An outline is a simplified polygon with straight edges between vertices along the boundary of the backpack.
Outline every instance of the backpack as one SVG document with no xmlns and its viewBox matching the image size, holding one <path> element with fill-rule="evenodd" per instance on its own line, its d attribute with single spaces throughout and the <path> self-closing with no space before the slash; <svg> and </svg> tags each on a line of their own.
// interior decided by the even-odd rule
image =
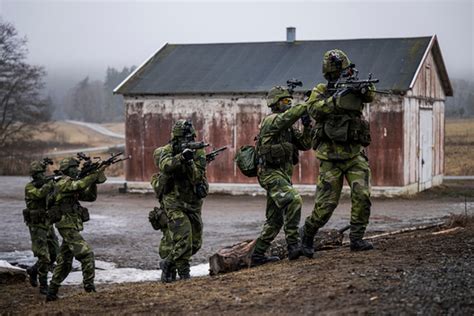
<svg viewBox="0 0 474 316">
<path fill-rule="evenodd" d="M 240 147 L 236 154 L 234 159 L 239 169 L 245 176 L 250 177 L 257 177 L 257 165 L 258 167 L 257 158 L 256 147 L 251 145 L 246 145 Z"/>
</svg>

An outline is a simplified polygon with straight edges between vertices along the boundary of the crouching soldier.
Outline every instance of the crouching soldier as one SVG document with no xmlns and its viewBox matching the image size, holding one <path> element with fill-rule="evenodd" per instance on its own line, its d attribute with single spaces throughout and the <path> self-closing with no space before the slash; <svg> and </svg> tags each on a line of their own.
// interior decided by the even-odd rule
<svg viewBox="0 0 474 316">
<path fill-rule="evenodd" d="M 100 168 L 96 171 L 81 179 L 75 179 L 79 173 L 79 161 L 71 157 L 63 159 L 60 163 L 60 170 L 63 174 L 59 180 L 55 183 L 52 206 L 48 211 L 48 215 L 55 224 L 63 240 L 60 247 L 58 259 L 49 288 L 46 300 L 51 301 L 56 300 L 58 290 L 62 282 L 68 275 L 71 271 L 72 267 L 73 258 L 75 258 L 80 262 L 83 276 L 83 284 L 86 292 L 95 292 L 94 280 L 95 274 L 95 267 L 94 254 L 91 247 L 83 238 L 80 233 L 83 229 L 83 222 L 89 221 L 89 214 L 87 208 L 81 206 L 79 201 L 95 201 L 97 196 L 97 188 L 96 184 L 105 182 L 106 178 L 103 172 L 106 166 Z"/>
<path fill-rule="evenodd" d="M 162 259 L 160 266 L 162 272 L 161 279 L 165 284 L 176 280 L 176 270 L 180 279 L 190 279 L 190 258 L 201 248 L 202 240 L 202 224 L 201 213 L 203 198 L 207 195 L 208 189 L 206 174 L 206 155 L 204 149 L 190 149 L 189 143 L 195 140 L 196 134 L 191 122 L 184 120 L 178 120 L 172 128 L 171 140 L 168 144 L 155 150 L 154 155 L 155 164 L 158 168 L 166 183 L 163 183 L 162 206 L 165 211 L 168 220 L 167 227 L 163 230 L 164 236 L 161 241 L 160 248 L 160 255 Z"/>
<path fill-rule="evenodd" d="M 298 163 L 299 150 L 307 150 L 311 148 L 311 133 L 310 120 L 306 113 L 306 104 L 301 104 L 291 107 L 292 96 L 287 89 L 278 86 L 272 88 L 267 95 L 267 104 L 271 109 L 272 113 L 264 118 L 261 123 L 256 147 L 258 159 L 258 182 L 267 192 L 266 220 L 260 236 L 257 240 L 251 259 L 252 265 L 259 265 L 278 260 L 278 257 L 268 257 L 264 254 L 283 226 L 286 238 L 289 259 L 293 260 L 298 258 L 301 254 L 298 229 L 301 215 L 302 198 L 292 185 L 293 166 Z M 304 127 L 303 133 L 293 127 L 294 123 L 303 116 L 302 120 Z"/>
<path fill-rule="evenodd" d="M 47 276 L 49 269 L 55 262 L 59 246 L 57 237 L 53 226 L 47 218 L 46 205 L 47 196 L 52 190 L 54 185 L 53 180 L 45 178 L 45 172 L 47 168 L 46 163 L 39 161 L 33 161 L 30 166 L 30 174 L 33 180 L 27 184 L 25 188 L 25 196 L 26 208 L 23 212 L 25 222 L 28 226 L 30 233 L 32 245 L 32 249 L 34 256 L 38 258 L 36 263 L 26 270 L 29 275 L 31 286 L 37 287 L 39 279 L 39 290 L 41 294 L 47 294 L 48 289 Z"/>
</svg>

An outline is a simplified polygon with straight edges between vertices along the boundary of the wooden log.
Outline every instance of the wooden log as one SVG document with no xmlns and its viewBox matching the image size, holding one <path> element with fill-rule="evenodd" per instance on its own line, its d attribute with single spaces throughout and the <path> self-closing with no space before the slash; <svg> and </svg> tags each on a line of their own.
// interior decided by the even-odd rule
<svg viewBox="0 0 474 316">
<path fill-rule="evenodd" d="M 256 240 L 248 240 L 223 248 L 209 258 L 210 270 L 210 275 L 215 275 L 221 273 L 226 273 L 250 267 L 252 252 L 256 242 Z M 324 250 L 331 249 L 342 246 L 343 236 L 343 232 L 351 226 L 347 226 L 337 231 L 336 229 L 319 231 L 314 240 L 314 244 L 315 250 Z M 284 238 L 278 238 L 273 241 L 267 253 L 269 255 L 277 256 L 281 259 L 287 258 L 287 246 Z"/>
</svg>

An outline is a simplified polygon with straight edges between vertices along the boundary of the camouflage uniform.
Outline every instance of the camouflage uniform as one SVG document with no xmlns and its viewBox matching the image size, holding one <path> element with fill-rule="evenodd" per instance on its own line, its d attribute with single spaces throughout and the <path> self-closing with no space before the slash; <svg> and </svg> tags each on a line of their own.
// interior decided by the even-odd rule
<svg viewBox="0 0 474 316">
<path fill-rule="evenodd" d="M 27 269 L 32 286 L 36 286 L 36 275 L 40 284 L 40 292 L 46 295 L 47 287 L 47 276 L 49 268 L 56 260 L 59 246 L 57 237 L 55 233 L 53 225 L 49 221 L 46 215 L 46 199 L 53 187 L 53 181 L 45 181 L 43 180 L 46 167 L 43 163 L 36 161 L 31 164 L 30 173 L 34 179 L 25 186 L 25 198 L 27 215 L 25 219 L 29 229 L 32 243 L 32 249 L 34 256 L 38 258 L 34 266 Z"/>
<path fill-rule="evenodd" d="M 375 94 L 373 85 L 369 86 L 365 93 L 353 92 L 349 90 L 335 94 L 328 91 L 328 84 L 318 84 L 313 90 L 308 102 L 308 112 L 316 120 L 314 146 L 317 158 L 321 160 L 320 165 L 314 210 L 310 216 L 306 218 L 304 227 L 303 248 L 304 254 L 312 258 L 312 240 L 318 229 L 326 224 L 338 204 L 345 176 L 351 190 L 352 209 L 350 222 L 351 226 L 350 237 L 352 246 L 362 241 L 370 214 L 370 170 L 367 158 L 363 151 L 363 145 L 367 146 L 370 141 L 370 134 L 368 123 L 362 117 L 362 111 L 365 103 L 372 102 Z M 323 65 L 323 72 L 330 83 L 340 75 L 340 71 L 349 67 L 350 62 L 346 55 L 340 50 L 333 50 L 325 54 Z M 331 56 L 336 56 L 336 60 L 340 60 L 340 67 L 336 70 L 331 60 Z M 366 246 L 370 248 L 367 242 Z"/>
<path fill-rule="evenodd" d="M 48 294 L 47 300 L 53 300 L 58 299 L 56 295 L 61 283 L 68 275 L 71 271 L 74 257 L 81 263 L 84 289 L 88 292 L 95 292 L 94 280 L 95 274 L 95 269 L 94 254 L 91 247 L 83 238 L 80 233 L 83 229 L 83 222 L 88 220 L 89 215 L 87 210 L 80 205 L 78 201 L 95 201 L 97 196 L 97 188 L 96 184 L 105 182 L 106 178 L 102 170 L 93 173 L 79 180 L 72 180 L 77 174 L 77 167 L 80 163 L 73 158 L 65 158 L 61 163 L 61 171 L 65 174 L 56 182 L 54 190 L 54 204 L 51 211 L 57 210 L 62 214 L 60 220 L 55 224 L 63 240 L 60 249 L 57 265 L 54 270 Z"/>
<path fill-rule="evenodd" d="M 162 205 L 168 218 L 168 227 L 163 230 L 163 236 L 160 246 L 160 256 L 164 259 L 160 265 L 162 269 L 162 281 L 171 282 L 165 276 L 169 271 L 170 275 L 176 268 L 180 278 L 189 278 L 191 256 L 195 254 L 201 248 L 202 240 L 202 226 L 201 211 L 203 200 L 197 193 L 197 186 L 204 185 L 207 189 L 206 168 L 206 155 L 204 150 L 200 149 L 190 152 L 187 159 L 184 152 L 178 147 L 182 144 L 195 138 L 195 133 L 190 122 L 180 119 L 173 128 L 172 139 L 170 143 L 155 150 L 154 155 L 155 164 L 161 172 L 169 179 L 166 184 L 166 188 L 162 198 Z M 186 135 L 185 130 L 189 130 L 192 135 Z"/>
<path fill-rule="evenodd" d="M 288 103 L 286 107 L 280 104 L 281 100 L 292 98 L 287 89 L 274 86 L 267 96 L 268 104 L 272 109 L 273 113 L 265 117 L 260 124 L 260 130 L 257 143 L 257 155 L 259 160 L 258 179 L 259 183 L 267 192 L 266 221 L 254 249 L 252 260 L 255 264 L 264 263 L 270 258 L 263 257 L 266 251 L 283 226 L 288 247 L 290 259 L 296 259 L 300 255 L 298 228 L 301 215 L 302 199 L 298 192 L 292 186 L 293 165 L 298 164 L 298 151 L 311 149 L 311 130 L 309 126 L 305 126 L 303 133 L 291 126 L 306 112 L 306 104 L 301 104 L 291 107 Z"/>
</svg>

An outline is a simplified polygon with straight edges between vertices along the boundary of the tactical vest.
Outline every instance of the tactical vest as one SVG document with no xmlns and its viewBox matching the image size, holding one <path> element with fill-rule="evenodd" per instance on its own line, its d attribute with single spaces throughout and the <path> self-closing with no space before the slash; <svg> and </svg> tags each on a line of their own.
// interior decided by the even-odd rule
<svg viewBox="0 0 474 316">
<path fill-rule="evenodd" d="M 360 100 L 355 99 L 348 102 L 343 103 L 342 106 L 338 106 L 334 112 L 329 114 L 324 114 L 320 113 L 316 118 L 315 130 L 313 142 L 314 150 L 318 147 L 321 142 L 328 141 L 336 143 L 358 143 L 365 147 L 369 145 L 371 141 L 370 132 L 370 126 L 368 121 L 363 118 L 362 114 L 363 104 Z M 326 98 L 331 95 L 322 95 L 321 98 Z"/>
<path fill-rule="evenodd" d="M 270 144 L 262 144 L 261 135 L 259 134 L 257 142 L 257 153 L 259 165 L 266 166 L 274 168 L 284 167 L 286 163 L 298 164 L 298 151 L 293 144 L 293 132 L 292 127 L 286 130 L 281 132 L 277 137 L 273 137 Z"/>
</svg>

